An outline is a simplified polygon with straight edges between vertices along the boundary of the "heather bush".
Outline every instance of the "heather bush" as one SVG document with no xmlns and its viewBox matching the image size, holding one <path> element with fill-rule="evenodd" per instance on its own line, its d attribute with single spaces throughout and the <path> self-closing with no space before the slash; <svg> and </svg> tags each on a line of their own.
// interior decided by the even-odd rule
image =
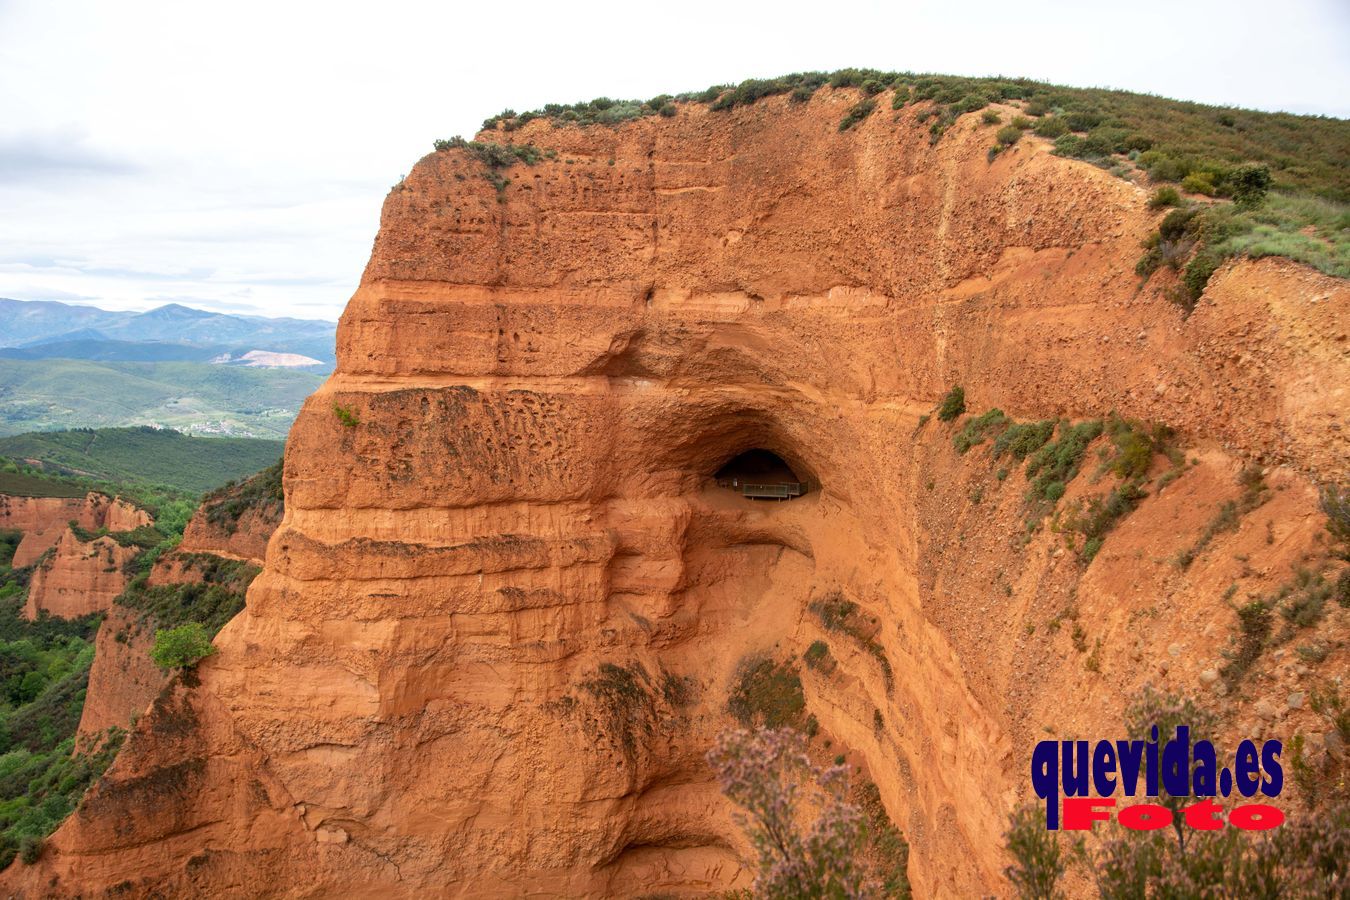
<svg viewBox="0 0 1350 900">
<path fill-rule="evenodd" d="M 1058 842 L 1058 833 L 1047 830 L 1045 812 L 1042 804 L 1033 803 L 1020 806 L 1012 815 L 1009 829 L 1005 836 L 1006 847 L 1015 862 L 1003 870 L 1020 898 L 1046 900 L 1061 896 L 1056 884 L 1066 871 L 1066 861 Z"/>
<path fill-rule="evenodd" d="M 815 766 L 805 752 L 804 738 L 792 729 L 723 732 L 707 757 L 725 795 L 745 811 L 737 816 L 757 853 L 759 869 L 752 888 L 755 897 L 844 900 L 877 897 L 882 890 L 863 860 L 867 841 L 865 818 L 860 809 L 848 801 L 847 767 L 839 764 L 823 770 Z M 807 811 L 815 814 L 808 822 Z"/>
</svg>

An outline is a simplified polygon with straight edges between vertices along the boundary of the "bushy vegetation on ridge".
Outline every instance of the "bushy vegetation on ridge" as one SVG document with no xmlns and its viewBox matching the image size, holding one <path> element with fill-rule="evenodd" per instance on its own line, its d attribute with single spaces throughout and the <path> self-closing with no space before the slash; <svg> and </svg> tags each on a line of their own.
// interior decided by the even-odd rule
<svg viewBox="0 0 1350 900">
<path fill-rule="evenodd" d="M 1185 269 L 1184 283 L 1173 290 L 1173 298 L 1189 310 L 1218 265 L 1232 256 L 1284 256 L 1342 278 L 1350 274 L 1350 120 L 1221 107 L 1117 90 L 1053 85 L 1022 78 L 981 78 L 846 68 L 831 73 L 809 72 L 712 86 L 704 90 L 641 100 L 596 99 L 572 104 L 551 104 L 522 114 L 509 109 L 484 121 L 482 130 L 505 135 L 536 119 L 577 126 L 610 126 L 649 116 L 675 116 L 681 104 L 703 104 L 716 113 L 751 105 L 767 97 L 786 95 L 793 104 L 809 101 L 818 91 L 849 89 L 863 96 L 850 104 L 837 129 L 845 133 L 875 113 L 883 94 L 890 92 L 892 111 L 915 106 L 915 116 L 936 143 L 962 114 L 981 112 L 984 125 L 1001 125 L 1003 120 L 990 104 L 1014 105 L 1023 112 L 997 130 L 988 155 L 991 160 L 1029 133 L 1053 142 L 1057 154 L 1090 162 L 1126 178 L 1164 187 L 1153 196 L 1154 209 L 1186 204 L 1177 188 L 1209 199 L 1195 213 L 1184 244 L 1173 242 L 1170 255 L 1150 245 L 1139 272 L 1147 277 L 1162 264 Z M 437 149 L 464 145 L 489 165 L 489 177 L 502 193 L 509 182 L 496 173 L 517 161 L 532 164 L 548 152 L 529 146 L 456 140 L 436 142 Z"/>
</svg>

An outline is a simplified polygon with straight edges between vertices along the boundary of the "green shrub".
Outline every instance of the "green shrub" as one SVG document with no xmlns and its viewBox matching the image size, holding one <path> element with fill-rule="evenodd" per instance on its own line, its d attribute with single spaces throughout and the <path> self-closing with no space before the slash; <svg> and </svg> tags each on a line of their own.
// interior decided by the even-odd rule
<svg viewBox="0 0 1350 900">
<path fill-rule="evenodd" d="M 1168 207 L 1175 207 L 1181 204 L 1181 198 L 1179 193 L 1175 188 L 1169 187 L 1159 187 L 1150 198 L 1148 205 L 1150 209 L 1160 209 Z"/>
<path fill-rule="evenodd" d="M 1186 267 L 1183 279 L 1183 283 L 1192 306 L 1200 298 L 1212 275 L 1224 261 L 1224 257 L 1219 253 L 1211 249 L 1206 248 L 1195 255 Z"/>
<path fill-rule="evenodd" d="M 850 108 L 848 112 L 840 122 L 838 128 L 840 132 L 846 131 L 869 116 L 876 107 L 876 100 L 868 98 L 860 101 Z"/>
<path fill-rule="evenodd" d="M 1243 209 L 1251 209 L 1261 204 L 1267 195 L 1272 181 L 1269 168 L 1264 165 L 1249 164 L 1239 167 L 1230 175 L 1228 182 L 1235 205 Z"/>
<path fill-rule="evenodd" d="M 1299 627 L 1309 627 L 1318 623 L 1325 613 L 1325 603 L 1332 595 L 1336 587 L 1321 574 L 1307 569 L 1301 569 L 1296 572 L 1294 579 L 1282 587 L 1276 598 L 1283 603 L 1280 609 L 1281 615 L 1293 625 Z"/>
<path fill-rule="evenodd" d="M 1101 434 L 1104 425 L 1099 421 L 1088 421 L 1076 425 L 1060 424 L 1058 439 L 1040 448 L 1028 459 L 1026 470 L 1029 486 L 1025 497 L 1028 507 L 1028 527 L 1034 526 L 1057 502 L 1065 493 L 1067 484 L 1078 474 L 1082 458 L 1088 445 Z"/>
<path fill-rule="evenodd" d="M 876 623 L 867 623 L 857 604 L 837 592 L 809 604 L 808 609 L 817 616 L 821 623 L 827 630 L 847 635 L 855 641 L 876 660 L 881 670 L 888 691 L 893 687 L 894 679 L 893 669 L 883 647 L 872 634 Z"/>
<path fill-rule="evenodd" d="M 33 865 L 38 861 L 42 853 L 44 842 L 41 838 L 30 836 L 26 836 L 22 838 L 19 847 L 19 858 L 24 865 Z"/>
<path fill-rule="evenodd" d="M 1337 543 L 1350 543 L 1350 488 L 1335 484 L 1326 484 L 1319 489 L 1319 507 L 1327 518 L 1327 530 Z"/>
<path fill-rule="evenodd" d="M 1084 140 L 1082 154 L 1092 156 L 1105 156 L 1113 154 L 1126 152 L 1127 148 L 1128 133 L 1125 129 L 1109 126 L 1103 126 L 1092 129 Z"/>
<path fill-rule="evenodd" d="M 1240 633 L 1237 651 L 1232 657 L 1220 670 L 1220 674 L 1230 688 L 1237 684 L 1262 653 L 1271 631 L 1272 620 L 1270 607 L 1263 600 L 1254 600 L 1236 610 L 1238 616 Z"/>
<path fill-rule="evenodd" d="M 1101 124 L 1103 117 L 1094 111 L 1076 110 L 1067 113 L 1064 118 L 1066 124 L 1070 131 L 1077 132 L 1087 132 Z"/>
<path fill-rule="evenodd" d="M 965 455 L 972 447 L 982 443 L 990 432 L 1008 424 L 1010 420 L 1000 409 L 994 408 L 980 416 L 967 421 L 961 429 L 953 437 L 953 442 L 958 452 Z"/>
<path fill-rule="evenodd" d="M 346 428 L 354 428 L 360 424 L 360 420 L 352 409 L 334 402 L 332 407 L 335 415 L 339 422 Z"/>
<path fill-rule="evenodd" d="M 1082 155 L 1084 142 L 1083 138 L 1073 134 L 1065 134 L 1055 140 L 1054 145 L 1055 153 L 1061 156 L 1076 158 Z"/>
<path fill-rule="evenodd" d="M 938 409 L 938 417 L 940 421 L 947 422 L 952 421 L 966 411 L 964 388 L 960 386 L 955 386 L 943 397 Z"/>
<path fill-rule="evenodd" d="M 1006 849 L 1015 862 L 1003 871 L 1014 887 L 1019 898 L 1049 899 L 1061 896 L 1056 886 L 1068 867 L 1058 844 L 1058 833 L 1047 829 L 1045 812 L 1042 806 L 1032 803 L 1019 807 L 1011 817 L 1009 831 L 1005 834 Z"/>
<path fill-rule="evenodd" d="M 1038 422 L 1018 423 L 1011 424 L 995 441 L 992 452 L 994 458 L 1000 458 L 1005 452 L 1011 454 L 1013 458 L 1020 461 L 1033 452 L 1040 449 L 1053 435 L 1056 425 L 1055 420 L 1043 420 Z"/>
<path fill-rule="evenodd" d="M 1184 177 L 1182 181 L 1182 188 L 1188 192 L 1202 194 L 1208 196 L 1214 196 L 1217 191 L 1212 174 L 1207 172 L 1192 172 Z"/>
<path fill-rule="evenodd" d="M 1016 143 L 1022 137 L 1022 130 L 1014 126 L 1010 125 L 999 129 L 996 135 L 996 141 L 1003 147 L 1007 147 Z"/>
<path fill-rule="evenodd" d="M 275 464 L 239 483 L 230 483 L 203 496 L 200 510 L 205 519 L 211 526 L 232 535 L 237 531 L 241 518 L 250 512 L 266 520 L 279 521 L 284 508 L 283 475 L 283 460 L 278 460 Z"/>
<path fill-rule="evenodd" d="M 1037 122 L 1033 132 L 1038 136 L 1050 139 L 1057 139 L 1069 133 L 1069 129 L 1061 117 L 1055 116 L 1044 118 Z"/>
<path fill-rule="evenodd" d="M 193 667 L 201 660 L 217 652 L 202 624 L 198 622 L 188 622 L 180 626 L 156 631 L 153 647 L 150 652 L 151 659 L 162 669 L 176 668 L 181 669 Z"/>
<path fill-rule="evenodd" d="M 1001 122 L 1001 117 L 997 111 L 990 109 L 986 109 L 982 114 L 981 119 L 984 124 L 997 124 Z"/>
</svg>

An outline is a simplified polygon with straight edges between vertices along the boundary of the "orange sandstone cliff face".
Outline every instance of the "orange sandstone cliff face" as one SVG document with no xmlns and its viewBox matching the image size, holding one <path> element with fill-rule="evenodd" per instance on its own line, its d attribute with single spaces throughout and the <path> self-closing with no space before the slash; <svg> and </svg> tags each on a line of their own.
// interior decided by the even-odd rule
<svg viewBox="0 0 1350 900">
<path fill-rule="evenodd" d="M 1269 544 L 1258 521 L 1218 540 L 1250 543 L 1251 590 L 1275 582 L 1320 539 L 1310 476 L 1346 469 L 1350 436 L 1338 429 L 1347 377 L 1345 284 L 1272 259 L 1223 269 L 1189 320 L 1131 271 L 1153 222 L 1142 190 L 1027 139 L 988 163 L 989 132 L 967 115 L 933 147 L 911 110 L 873 116 L 843 135 L 835 127 L 853 97 L 839 90 L 794 107 L 780 97 L 722 114 L 697 107 L 608 130 L 527 125 L 513 137 L 558 150 L 558 160 L 513 168 L 501 199 L 476 160 L 459 150 L 428 155 L 387 199 L 371 262 L 340 323 L 338 371 L 303 409 L 286 446 L 286 511 L 243 611 L 217 637 L 218 654 L 158 698 L 112 767 L 32 867 L 7 872 L 9 887 L 31 895 L 112 890 L 324 896 L 617 896 L 694 893 L 748 885 L 747 848 L 704 762 L 739 661 L 754 653 L 798 654 L 824 635 L 840 663 L 831 675 L 803 674 L 808 705 L 825 734 L 863 763 L 911 845 L 909 876 L 920 896 L 999 892 L 1006 812 L 1023 795 L 1030 748 L 1048 725 L 1075 733 L 1119 728 L 1120 701 L 1146 679 L 1197 688 L 1233 623 L 1219 596 L 1235 565 L 1230 553 L 1205 555 L 1182 575 L 1165 559 L 1205 524 L 1196 500 L 1233 486 L 1240 456 L 1261 456 L 1277 486 Z M 972 412 L 996 406 L 1019 418 L 1121 414 L 1175 425 L 1200 462 L 1134 513 L 1083 572 L 1048 530 L 1022 543 L 1019 471 L 977 507 L 969 494 L 985 449 L 958 459 L 947 431 L 919 420 L 951 384 L 964 384 Z M 778 452 L 814 489 L 791 503 L 757 505 L 713 488 L 710 477 L 729 457 L 754 446 Z M 693 700 L 679 705 L 654 687 L 620 716 L 589 688 L 603 663 L 693 679 Z M 807 603 L 838 591 L 876 619 L 893 683 L 870 654 L 821 629 Z M 1062 631 L 1026 630 L 1072 596 L 1102 647 L 1093 673 Z"/>
<path fill-rule="evenodd" d="M 22 531 L 24 535 L 15 553 L 13 564 L 16 568 L 31 565 L 48 550 L 56 546 L 71 521 L 87 530 L 128 531 L 153 522 L 147 512 L 119 498 L 112 498 L 100 493 L 91 492 L 83 498 L 20 497 L 0 494 L 0 529 Z"/>
<path fill-rule="evenodd" d="M 56 617 L 73 618 L 108 609 L 129 580 L 127 566 L 140 552 L 136 547 L 123 546 L 111 537 L 100 537 L 88 542 L 83 541 L 68 528 L 61 533 L 52 553 L 44 557 L 33 570 L 23 617 L 32 620 L 42 611 Z"/>
</svg>

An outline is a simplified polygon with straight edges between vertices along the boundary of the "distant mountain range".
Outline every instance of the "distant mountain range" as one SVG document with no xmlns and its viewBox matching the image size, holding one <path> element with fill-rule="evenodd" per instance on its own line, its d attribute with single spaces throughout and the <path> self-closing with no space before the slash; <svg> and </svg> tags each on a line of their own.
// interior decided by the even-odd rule
<svg viewBox="0 0 1350 900">
<path fill-rule="evenodd" d="M 48 301 L 23 301 L 0 298 L 0 358 L 32 360 L 57 358 L 129 362 L 197 362 L 264 367 L 312 366 L 315 370 L 330 369 L 335 361 L 335 323 L 329 321 L 220 314 L 172 303 L 143 313 L 111 311 L 92 307 Z"/>
<path fill-rule="evenodd" d="M 172 304 L 144 313 L 118 312 L 55 302 L 0 299 L 0 435 L 59 429 L 140 425 L 175 428 L 190 434 L 280 439 L 286 435 L 303 399 L 316 389 L 335 363 L 335 322 L 218 314 Z"/>
</svg>

